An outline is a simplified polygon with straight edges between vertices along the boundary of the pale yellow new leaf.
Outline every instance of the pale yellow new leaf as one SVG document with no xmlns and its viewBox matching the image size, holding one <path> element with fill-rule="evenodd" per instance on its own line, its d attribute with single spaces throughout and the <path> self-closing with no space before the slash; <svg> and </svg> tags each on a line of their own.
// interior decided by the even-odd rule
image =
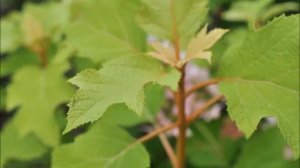
<svg viewBox="0 0 300 168">
<path fill-rule="evenodd" d="M 192 59 L 198 58 L 202 59 L 206 59 L 209 63 L 210 61 L 211 56 L 211 52 L 206 50 L 211 48 L 228 30 L 218 28 L 211 31 L 207 33 L 207 24 L 198 34 L 197 36 L 192 39 L 188 45 L 185 59 L 182 60 L 176 65 L 180 67 L 181 66 Z"/>
<path fill-rule="evenodd" d="M 158 42 L 155 42 L 150 44 L 153 48 L 155 50 L 151 52 L 148 52 L 148 56 L 149 55 L 162 61 L 172 66 L 176 66 L 176 58 L 174 49 L 170 47 L 166 47 L 162 45 L 162 44 Z"/>
</svg>

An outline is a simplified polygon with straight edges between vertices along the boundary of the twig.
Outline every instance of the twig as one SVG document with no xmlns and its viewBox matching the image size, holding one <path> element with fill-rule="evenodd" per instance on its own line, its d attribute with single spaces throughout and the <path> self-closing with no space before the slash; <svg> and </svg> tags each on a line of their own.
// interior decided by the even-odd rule
<svg viewBox="0 0 300 168">
<path fill-rule="evenodd" d="M 166 134 L 161 133 L 160 135 L 159 133 L 159 138 L 169 158 L 171 162 L 172 166 L 172 167 L 177 168 L 177 166 L 178 162 L 175 154 L 174 151 L 167 138 L 165 135 Z"/>
<path fill-rule="evenodd" d="M 188 116 L 186 120 L 187 124 L 188 125 L 199 117 L 199 115 L 200 115 L 211 106 L 216 103 L 224 97 L 223 95 L 219 95 L 207 101 L 204 105 L 189 116 Z M 177 122 L 176 123 L 172 123 L 169 125 L 163 127 L 157 128 L 157 129 L 142 137 L 137 140 L 137 142 L 141 143 L 146 142 L 146 141 L 151 139 L 159 135 L 160 134 L 175 128 L 181 124 Z"/>
<path fill-rule="evenodd" d="M 179 135 L 178 135 L 176 147 L 178 164 L 178 168 L 183 168 L 185 164 L 185 159 L 186 133 L 186 125 L 185 106 L 185 87 L 184 83 L 185 73 L 185 66 L 183 66 L 181 70 L 180 68 L 181 74 L 181 79 L 180 79 L 178 88 L 176 96 L 177 101 L 176 102 L 177 106 L 178 114 L 177 122 L 179 123 L 178 128 L 179 126 Z"/>
<path fill-rule="evenodd" d="M 140 138 L 137 141 L 137 142 L 142 143 L 153 138 L 162 133 L 170 130 L 175 128 L 180 124 L 178 123 L 172 123 L 172 124 L 162 127 L 159 128 Z"/>
<path fill-rule="evenodd" d="M 185 97 L 187 97 L 191 94 L 197 90 L 198 90 L 204 87 L 209 85 L 218 83 L 220 80 L 221 79 L 208 79 L 210 80 L 203 81 L 195 85 L 191 88 L 185 93 Z"/>
</svg>

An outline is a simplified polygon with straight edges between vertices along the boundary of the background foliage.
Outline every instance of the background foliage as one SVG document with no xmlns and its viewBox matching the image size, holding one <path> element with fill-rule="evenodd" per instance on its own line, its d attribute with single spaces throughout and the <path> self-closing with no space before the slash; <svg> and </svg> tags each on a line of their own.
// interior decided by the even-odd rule
<svg viewBox="0 0 300 168">
<path fill-rule="evenodd" d="M 147 167 L 151 159 L 151 168 L 171 167 L 166 154 L 158 138 L 144 144 L 145 148 L 140 144 L 129 146 L 135 139 L 151 131 L 159 111 L 164 116 L 159 118 L 162 125 L 171 121 L 177 116 L 172 113 L 174 101 L 160 84 L 175 89 L 178 73 L 154 60 L 138 57 L 150 48 L 145 42 L 156 40 L 154 36 L 147 36 L 143 29 L 159 38 L 170 39 L 172 30 L 168 30 L 170 24 L 163 1 L 157 0 L 141 2 L 137 0 L 127 3 L 123 1 L 92 1 L 70 0 L 57 1 L 45 0 L 1 0 L 1 86 L 0 94 L 1 136 L 1 168 L 13 168 L 84 167 L 119 167 Z M 210 29 L 217 27 L 231 29 L 212 49 L 212 62 L 210 67 L 206 61 L 196 59 L 187 71 L 187 86 L 210 77 L 220 76 L 233 79 L 229 82 L 221 82 L 220 89 L 227 96 L 229 108 L 222 102 L 216 105 L 190 127 L 187 142 L 187 165 L 192 168 L 205 167 L 223 168 L 227 167 L 246 168 L 250 167 L 273 168 L 299 168 L 297 157 L 299 153 L 299 96 L 299 83 L 293 79 L 299 79 L 299 70 L 288 75 L 274 76 L 279 73 L 285 73 L 286 66 L 299 69 L 299 49 L 295 49 L 293 44 L 299 43 L 299 18 L 297 14 L 286 18 L 280 14 L 292 15 L 299 12 L 299 1 L 267 0 L 212 0 L 208 2 L 208 8 L 204 8 L 205 1 L 191 1 L 179 5 L 178 17 L 182 20 L 178 25 L 182 43 L 186 45 L 193 34 L 201 29 L 205 21 Z M 189 111 L 209 97 L 219 92 L 215 89 L 211 88 L 200 92 L 188 102 Z M 265 103 L 233 108 L 233 105 L 240 101 L 250 102 L 255 99 Z M 276 56 L 276 50 L 297 57 L 290 59 Z M 175 143 L 176 130 L 167 133 L 172 145 Z M 290 98 L 283 100 L 264 96 L 270 93 Z M 256 82 L 260 80 L 275 81 L 279 86 Z M 233 118 L 238 126 L 244 132 L 240 132 L 229 116 Z M 72 112 L 67 115 L 69 100 Z M 101 118 L 94 124 L 84 124 Z M 243 116 L 253 110 L 259 112 Z M 75 94 L 76 88 L 71 83 L 81 88 Z M 132 76 L 121 75 L 130 73 L 137 74 Z M 95 109 L 90 109 L 91 104 L 96 104 Z M 103 99 L 104 105 L 96 102 Z M 276 121 L 268 116 L 278 117 Z M 158 84 L 148 84 L 151 80 Z M 251 122 L 243 122 L 246 117 Z M 256 95 L 258 90 L 263 95 Z"/>
</svg>

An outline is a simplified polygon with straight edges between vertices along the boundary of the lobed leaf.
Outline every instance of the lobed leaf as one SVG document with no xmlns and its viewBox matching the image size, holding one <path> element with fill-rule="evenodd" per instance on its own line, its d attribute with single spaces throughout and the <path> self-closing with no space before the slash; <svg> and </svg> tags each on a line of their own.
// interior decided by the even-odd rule
<svg viewBox="0 0 300 168">
<path fill-rule="evenodd" d="M 70 108 L 68 114 L 68 123 L 65 133 L 85 123 L 92 122 L 98 120 L 109 107 L 114 104 L 125 103 L 128 107 L 140 116 L 144 108 L 144 85 L 151 82 L 157 83 L 162 85 L 169 86 L 175 90 L 180 76 L 178 71 L 174 69 L 168 71 L 160 64 L 151 58 L 144 56 L 125 56 L 114 59 L 104 64 L 103 68 L 99 70 L 88 69 L 78 74 L 69 81 L 80 88 L 75 95 L 69 105 Z"/>
<path fill-rule="evenodd" d="M 17 71 L 13 77 L 12 82 L 7 89 L 7 108 L 12 109 L 16 107 L 19 107 L 18 111 L 14 118 L 14 123 L 22 137 L 30 133 L 34 133 L 39 138 L 46 144 L 52 146 L 57 145 L 60 140 L 60 129 L 55 118 L 55 110 L 58 105 L 69 99 L 72 90 L 65 80 L 63 74 L 68 66 L 60 64 L 50 64 L 45 70 L 35 66 L 26 66 Z"/>
<path fill-rule="evenodd" d="M 299 157 L 299 29 L 299 15 L 294 15 L 290 16 L 281 16 L 275 19 L 261 30 L 249 32 L 244 42 L 239 45 L 230 49 L 223 57 L 220 63 L 219 76 L 225 79 L 219 85 L 222 93 L 224 93 L 227 99 L 228 109 L 231 118 L 235 120 L 239 128 L 249 137 L 254 131 L 259 121 L 264 117 L 273 116 L 277 118 L 279 127 L 281 131 L 288 143 L 293 149 L 295 158 Z"/>
</svg>

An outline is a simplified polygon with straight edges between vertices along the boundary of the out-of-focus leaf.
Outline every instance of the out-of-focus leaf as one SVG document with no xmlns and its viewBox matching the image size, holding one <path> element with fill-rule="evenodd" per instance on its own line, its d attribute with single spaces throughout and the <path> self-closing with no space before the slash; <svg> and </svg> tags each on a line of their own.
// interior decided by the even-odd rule
<svg viewBox="0 0 300 168">
<path fill-rule="evenodd" d="M 21 48 L 17 50 L 8 54 L 5 58 L 1 59 L 0 66 L 0 75 L 1 77 L 10 75 L 16 72 L 16 71 L 24 66 L 29 65 L 37 65 L 40 63 L 38 58 L 37 55 L 30 51 L 24 48 Z"/>
<path fill-rule="evenodd" d="M 69 9 L 63 3 L 55 2 L 49 2 L 45 3 L 42 3 L 37 5 L 35 4 L 26 4 L 24 8 L 22 24 L 26 27 L 26 24 L 30 24 L 31 25 L 27 25 L 29 30 L 31 29 L 32 30 L 28 34 L 24 34 L 25 38 L 27 36 L 31 36 L 37 33 L 37 31 L 41 31 L 43 37 L 51 39 L 55 41 L 59 38 L 65 25 L 67 24 L 70 16 L 69 15 Z M 34 25 L 26 22 L 26 18 L 35 21 Z M 38 30 L 34 31 L 34 29 L 36 24 L 41 25 L 40 30 Z"/>
<path fill-rule="evenodd" d="M 0 87 L 0 110 L 3 110 L 5 108 L 6 104 L 6 88 L 5 88 L 1 86 Z"/>
<path fill-rule="evenodd" d="M 85 69 L 96 68 L 96 66 L 94 62 L 87 58 L 79 57 L 72 57 L 71 60 L 71 62 L 73 66 L 75 71 L 78 72 L 85 70 Z"/>
<path fill-rule="evenodd" d="M 46 2 L 48 3 L 36 4 L 31 4 L 29 3 L 25 5 L 22 11 L 18 13 L 14 13 L 3 19 L 1 19 L 1 53 L 14 51 L 19 47 L 24 46 L 28 47 L 36 51 L 38 47 L 45 47 L 49 40 L 57 41 L 61 38 L 62 29 L 69 19 L 69 10 L 65 4 L 57 2 Z"/>
<path fill-rule="evenodd" d="M 245 0 L 241 1 L 236 1 L 229 10 L 223 13 L 223 18 L 230 21 L 252 21 L 256 19 L 262 11 L 264 9 L 274 1 L 272 0 Z"/>
<path fill-rule="evenodd" d="M 55 63 L 59 63 L 57 64 L 61 63 L 68 62 L 68 60 L 74 53 L 75 49 L 69 46 L 64 46 L 60 48 L 56 54 L 56 57 L 55 55 L 53 62 Z"/>
<path fill-rule="evenodd" d="M 145 35 L 137 25 L 135 22 L 133 17 L 137 6 L 139 4 L 138 0 L 116 0 L 112 1 L 104 0 L 88 0 L 81 5 L 80 13 L 74 22 L 67 26 L 66 32 L 67 36 L 67 40 L 70 45 L 75 47 L 78 51 L 78 55 L 82 57 L 89 58 L 95 62 L 107 61 L 107 60 L 121 56 L 126 56 L 139 53 L 145 49 Z"/>
<path fill-rule="evenodd" d="M 0 38 L 1 38 L 0 48 L 0 52 L 3 53 L 13 51 L 19 47 L 22 43 L 22 34 L 20 28 L 19 30 L 20 24 L 20 15 L 16 13 L 13 13 L 8 16 L 4 18 L 1 18 L 0 25 L 1 34 Z"/>
<path fill-rule="evenodd" d="M 7 108 L 12 109 L 16 107 L 20 107 L 14 119 L 14 123 L 22 137 L 30 133 L 34 133 L 39 138 L 46 144 L 53 146 L 58 144 L 60 140 L 60 129 L 54 114 L 56 108 L 59 104 L 69 100 L 72 89 L 63 77 L 63 74 L 68 67 L 66 64 L 49 64 L 45 70 L 35 66 L 26 66 L 21 69 L 13 76 L 12 83 L 8 86 L 7 97 Z"/>
<path fill-rule="evenodd" d="M 0 158 L 1 158 L 0 162 L 1 168 L 5 165 L 5 163 L 11 159 L 15 159 L 25 161 L 25 160 L 29 160 L 37 158 L 44 154 L 46 151 L 47 153 L 47 149 L 34 135 L 30 134 L 26 135 L 28 136 L 22 137 L 20 136 L 17 129 L 13 123 L 14 122 L 10 122 L 5 125 L 5 126 L 1 133 L 0 139 L 1 143 L 0 148 L 1 153 Z"/>
<path fill-rule="evenodd" d="M 284 155 L 285 155 L 284 151 L 286 150 L 287 146 L 283 138 L 278 129 L 272 128 L 272 129 L 254 134 L 250 139 L 246 141 L 241 154 L 235 167 L 236 168 L 251 168 L 255 167 L 256 168 L 295 168 L 299 160 L 294 162 L 286 160 Z"/>
<path fill-rule="evenodd" d="M 271 6 L 265 10 L 262 11 L 260 16 L 259 19 L 260 21 L 265 22 L 266 22 L 273 17 L 277 16 L 285 12 L 290 12 L 292 11 L 300 13 L 299 12 L 300 8 L 299 3 L 295 2 L 287 2 L 283 3 L 279 3 Z"/>
<path fill-rule="evenodd" d="M 212 48 L 212 54 L 210 70 L 212 75 L 215 75 L 219 67 L 219 64 L 220 60 L 224 54 L 228 50 L 232 47 L 236 46 L 243 42 L 247 34 L 247 29 L 245 28 L 237 28 L 231 30 L 222 37 Z M 201 61 L 201 60 L 197 62 L 197 63 Z M 202 65 L 203 67 L 203 64 Z"/>
<path fill-rule="evenodd" d="M 191 128 L 193 135 L 193 137 L 187 139 L 187 158 L 191 165 L 195 167 L 230 167 L 232 159 L 236 156 L 238 148 L 241 141 L 232 139 L 221 137 L 220 130 L 222 126 L 222 119 L 217 121 L 212 121 L 208 123 L 202 122 L 198 122 L 192 125 Z"/>
<path fill-rule="evenodd" d="M 148 154 L 144 147 L 139 143 L 133 143 L 134 139 L 126 132 L 109 120 L 105 120 L 104 118 L 95 124 L 94 124 L 90 130 L 86 133 L 77 137 L 73 143 L 61 146 L 56 148 L 53 153 L 52 168 L 75 168 L 73 167 L 82 168 L 103 167 L 110 168 L 124 167 L 133 168 L 145 168 L 150 166 L 150 162 Z"/>
</svg>

